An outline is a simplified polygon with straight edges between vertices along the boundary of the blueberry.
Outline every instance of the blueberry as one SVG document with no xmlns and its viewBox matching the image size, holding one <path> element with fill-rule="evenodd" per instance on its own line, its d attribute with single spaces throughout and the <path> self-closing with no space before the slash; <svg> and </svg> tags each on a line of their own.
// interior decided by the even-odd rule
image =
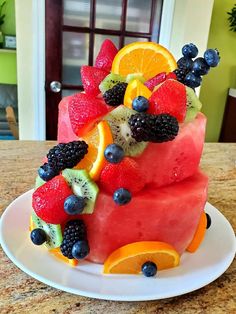
<svg viewBox="0 0 236 314">
<path fill-rule="evenodd" d="M 53 168 L 49 166 L 49 164 L 48 163 L 44 163 L 38 170 L 38 173 L 41 179 L 45 181 L 49 181 L 50 180 L 54 177 L 59 174 L 59 172 Z"/>
<path fill-rule="evenodd" d="M 212 67 L 216 67 L 218 64 L 220 60 L 220 58 L 219 53 L 217 49 L 207 49 L 204 54 L 204 60 L 205 58 L 207 65 L 208 63 L 208 66 Z"/>
<path fill-rule="evenodd" d="M 178 68 L 181 69 L 185 69 L 191 71 L 192 69 L 193 64 L 193 60 L 192 59 L 185 57 L 180 58 L 177 62 Z"/>
<path fill-rule="evenodd" d="M 107 146 L 104 152 L 104 155 L 108 162 L 109 161 L 111 163 L 119 163 L 124 157 L 124 151 L 122 147 L 116 144 L 111 144 Z"/>
<path fill-rule="evenodd" d="M 207 229 L 209 229 L 211 225 L 211 218 L 209 214 L 207 213 L 206 212 L 207 224 Z"/>
<path fill-rule="evenodd" d="M 90 250 L 88 243 L 88 241 L 84 240 L 80 240 L 82 241 L 78 241 L 73 245 L 72 250 L 72 256 L 76 259 L 78 260 L 83 259 L 89 254 Z"/>
<path fill-rule="evenodd" d="M 131 193 L 126 189 L 122 188 L 118 189 L 114 192 L 113 197 L 114 202 L 119 205 L 124 205 L 130 202 L 132 197 Z"/>
<path fill-rule="evenodd" d="M 200 76 L 196 76 L 194 73 L 190 72 L 185 76 L 185 78 L 184 83 L 188 86 L 192 88 L 195 88 L 201 85 L 201 82 L 202 80 Z"/>
<path fill-rule="evenodd" d="M 85 198 L 81 197 L 82 196 L 70 195 L 71 196 L 67 197 L 64 203 L 64 209 L 67 214 L 71 215 L 80 214 L 83 210 L 86 205 L 86 203 Z"/>
<path fill-rule="evenodd" d="M 193 73 L 197 75 L 198 76 L 202 75 L 206 75 L 208 72 L 210 68 L 208 64 L 206 62 L 204 58 L 200 57 L 196 59 L 195 59 L 193 63 L 193 70 L 192 68 Z"/>
<path fill-rule="evenodd" d="M 147 111 L 149 107 L 149 103 L 148 99 L 143 96 L 139 96 L 135 98 L 134 99 L 132 103 L 132 108 L 135 110 L 139 112 L 145 112 Z"/>
<path fill-rule="evenodd" d="M 150 261 L 145 262 L 142 266 L 142 273 L 147 277 L 151 277 L 155 276 L 157 272 L 157 268 L 156 264 Z"/>
<path fill-rule="evenodd" d="M 192 43 L 188 44 L 187 44 L 183 46 L 182 51 L 183 56 L 189 58 L 195 58 L 197 56 L 198 52 L 198 48 Z"/>
<path fill-rule="evenodd" d="M 43 229 L 37 228 L 31 231 L 30 237 L 32 242 L 36 245 L 41 245 L 46 242 L 47 238 L 46 232 Z"/>
</svg>

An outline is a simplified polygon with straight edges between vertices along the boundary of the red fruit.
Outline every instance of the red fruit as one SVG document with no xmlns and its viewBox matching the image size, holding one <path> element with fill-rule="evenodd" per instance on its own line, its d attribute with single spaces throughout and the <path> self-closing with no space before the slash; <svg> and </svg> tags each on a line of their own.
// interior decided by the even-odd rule
<svg viewBox="0 0 236 314">
<path fill-rule="evenodd" d="M 167 74 L 166 79 L 172 79 L 177 80 L 177 77 L 175 73 L 173 72 L 171 72 Z"/>
<path fill-rule="evenodd" d="M 172 79 L 168 79 L 162 83 L 158 89 L 153 93 L 149 99 L 149 108 L 148 112 L 152 114 L 156 114 L 167 113 L 171 115 L 176 117 L 179 122 L 183 122 L 185 118 L 186 112 L 186 92 L 185 85 L 177 81 Z"/>
<path fill-rule="evenodd" d="M 102 44 L 99 52 L 95 61 L 95 67 L 108 71 L 112 70 L 111 69 L 113 60 L 118 51 L 118 50 L 111 40 L 107 39 L 102 43 Z"/>
<path fill-rule="evenodd" d="M 41 186 L 33 193 L 32 201 L 32 205 L 35 212 L 37 216 L 47 223 L 56 224 L 60 224 L 64 222 L 68 219 L 68 214 L 64 210 L 64 202 L 67 197 L 73 194 L 70 188 L 65 180 L 62 176 L 57 176 L 52 179 Z"/>
<path fill-rule="evenodd" d="M 98 121 L 105 115 L 109 112 L 108 108 L 102 98 L 93 97 L 84 93 L 77 93 L 69 100 L 69 104 L 68 108 L 71 125 L 73 130 L 76 135 L 81 136 L 93 128 L 94 124 Z"/>
<path fill-rule="evenodd" d="M 141 190 L 145 186 L 146 182 L 145 176 L 140 171 L 138 163 L 129 157 L 125 157 L 122 161 L 116 164 L 108 163 L 107 164 L 102 171 L 100 177 L 100 184 L 107 192 L 114 193 L 117 189 L 122 188 L 128 189 L 131 193 L 135 193 Z"/>
<path fill-rule="evenodd" d="M 158 85 L 166 80 L 166 72 L 161 72 L 144 83 L 144 85 L 148 87 L 152 92 L 154 88 L 154 87 Z"/>
<path fill-rule="evenodd" d="M 93 96 L 97 96 L 100 92 L 99 87 L 99 85 L 104 78 L 109 74 L 109 72 L 90 66 L 86 66 L 86 65 L 81 67 L 81 74 L 82 82 L 84 89 L 86 93 Z"/>
</svg>

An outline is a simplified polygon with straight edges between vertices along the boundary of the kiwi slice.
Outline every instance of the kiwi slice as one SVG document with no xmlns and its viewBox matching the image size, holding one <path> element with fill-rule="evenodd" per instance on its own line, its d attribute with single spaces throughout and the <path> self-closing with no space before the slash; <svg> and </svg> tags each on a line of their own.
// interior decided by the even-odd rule
<svg viewBox="0 0 236 314">
<path fill-rule="evenodd" d="M 136 79 L 143 83 L 145 82 L 145 79 L 141 73 L 130 73 L 132 74 L 128 74 L 126 78 L 126 82 L 128 83 L 133 80 Z"/>
<path fill-rule="evenodd" d="M 63 240 L 61 228 L 62 227 L 58 224 L 48 224 L 38 217 L 34 211 L 32 211 L 31 215 L 35 228 L 39 228 L 44 230 L 46 232 L 47 236 L 47 240 L 45 244 L 44 245 L 49 249 L 51 249 L 56 248 L 60 246 Z"/>
<path fill-rule="evenodd" d="M 66 169 L 62 171 L 62 175 L 66 180 L 71 187 L 74 194 L 78 196 L 84 197 L 86 200 L 86 205 L 82 213 L 85 214 L 89 214 L 93 213 L 93 211 L 98 193 L 99 191 L 98 186 L 91 179 L 89 175 L 86 170 Z"/>
<path fill-rule="evenodd" d="M 185 86 L 186 87 L 187 101 L 187 111 L 185 121 L 186 122 L 192 121 L 196 116 L 197 114 L 201 109 L 202 105 L 200 101 L 196 95 L 193 89 L 189 87 Z"/>
<path fill-rule="evenodd" d="M 123 77 L 117 74 L 112 74 L 107 75 L 104 80 L 100 83 L 99 88 L 103 95 L 107 90 L 108 90 L 112 88 L 115 85 L 122 82 L 126 82 L 126 79 Z"/>
<path fill-rule="evenodd" d="M 36 177 L 35 184 L 35 190 L 39 187 L 43 185 L 45 183 L 47 183 L 42 179 L 41 179 L 39 175 Z"/>
<path fill-rule="evenodd" d="M 128 121 L 131 116 L 132 115 L 137 113 L 137 112 L 122 105 L 121 105 L 109 113 L 105 118 L 108 122 L 111 128 L 112 133 L 113 137 L 114 143 L 120 145 L 123 149 L 125 153 L 126 156 L 134 156 L 139 155 L 143 152 L 147 145 L 147 143 L 145 142 L 137 142 L 131 135 L 131 131 L 129 126 Z"/>
</svg>

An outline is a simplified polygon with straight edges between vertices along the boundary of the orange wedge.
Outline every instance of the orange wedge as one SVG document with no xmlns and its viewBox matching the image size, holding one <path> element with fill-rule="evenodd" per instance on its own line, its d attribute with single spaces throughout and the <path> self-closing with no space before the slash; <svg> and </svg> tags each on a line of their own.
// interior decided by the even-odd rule
<svg viewBox="0 0 236 314">
<path fill-rule="evenodd" d="M 107 259 L 104 264 L 103 272 L 106 274 L 140 274 L 142 266 L 145 262 L 150 261 L 154 262 L 157 266 L 157 269 L 160 270 L 171 268 L 179 265 L 180 257 L 177 251 L 170 245 L 164 242 L 152 241 L 144 241 L 140 242 L 135 242 L 124 246 L 114 251 Z"/>
<path fill-rule="evenodd" d="M 78 261 L 75 259 L 69 259 L 62 254 L 60 250 L 60 248 L 54 248 L 56 249 L 51 249 L 49 252 L 53 254 L 56 257 L 62 261 L 72 266 L 76 266 L 78 265 Z"/>
<path fill-rule="evenodd" d="M 175 60 L 173 56 L 167 49 L 160 45 L 156 43 L 152 42 L 136 42 L 125 46 L 118 52 L 113 61 L 112 68 L 112 73 L 118 74 L 122 76 L 126 76 L 131 73 L 138 73 L 144 77 L 147 80 L 162 72 L 166 72 L 168 73 L 176 69 L 177 65 Z"/>
<path fill-rule="evenodd" d="M 186 250 L 191 253 L 193 253 L 198 249 L 204 238 L 206 230 L 207 224 L 207 220 L 205 212 L 202 212 L 197 229 L 191 242 L 187 248 Z"/>
<path fill-rule="evenodd" d="M 74 168 L 79 169 L 86 169 L 89 173 L 90 177 L 95 181 L 99 179 L 100 173 L 104 166 L 106 161 L 104 155 L 104 151 L 107 146 L 113 142 L 111 130 L 109 125 L 107 121 L 102 121 L 87 134 L 83 138 L 88 145 L 88 152 L 85 156 Z"/>
<path fill-rule="evenodd" d="M 133 99 L 137 97 L 138 96 L 143 96 L 148 99 L 149 99 L 152 93 L 140 80 L 136 79 L 134 79 L 127 86 L 124 98 L 124 105 L 129 108 L 132 109 L 132 105 Z"/>
</svg>

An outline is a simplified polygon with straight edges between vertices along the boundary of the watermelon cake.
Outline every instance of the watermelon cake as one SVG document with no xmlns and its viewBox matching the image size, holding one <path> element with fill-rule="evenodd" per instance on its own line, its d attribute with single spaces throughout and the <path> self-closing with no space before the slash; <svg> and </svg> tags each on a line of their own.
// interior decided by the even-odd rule
<svg viewBox="0 0 236 314">
<path fill-rule="evenodd" d="M 82 65 L 81 74 L 84 91 L 62 99 L 59 105 L 58 132 L 58 144 L 51 148 L 39 169 L 34 192 L 32 198 L 32 211 L 30 223 L 30 237 L 34 245 L 42 245 L 63 262 L 76 266 L 82 258 L 94 263 L 104 264 L 104 274 L 136 274 L 143 273 L 146 277 L 154 276 L 158 270 L 178 266 L 183 252 L 195 253 L 203 240 L 206 230 L 210 225 L 210 216 L 203 211 L 207 197 L 208 178 L 199 168 L 205 135 L 206 117 L 200 112 L 201 104 L 195 93 L 195 88 L 201 85 L 201 77 L 220 62 L 219 52 L 215 49 L 208 49 L 202 57 L 197 57 L 199 49 L 193 44 L 187 44 L 182 48 L 183 57 L 176 62 L 171 53 L 160 44 L 149 42 L 140 42 L 129 44 L 118 51 L 110 40 L 104 40 L 94 66 Z"/>
</svg>

